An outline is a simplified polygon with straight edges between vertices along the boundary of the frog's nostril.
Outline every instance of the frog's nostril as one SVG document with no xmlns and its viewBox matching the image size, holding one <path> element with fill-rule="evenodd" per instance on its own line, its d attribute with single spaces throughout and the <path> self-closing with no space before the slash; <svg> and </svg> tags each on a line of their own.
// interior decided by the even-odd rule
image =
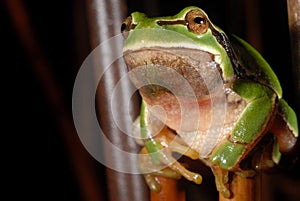
<svg viewBox="0 0 300 201">
<path fill-rule="evenodd" d="M 133 27 L 132 21 L 132 17 L 130 16 L 128 17 L 124 20 L 124 21 L 121 26 L 121 32 L 124 38 L 127 38 L 128 34 L 128 33 L 131 29 L 135 27 L 134 25 Z"/>
<path fill-rule="evenodd" d="M 125 31 L 127 27 L 126 23 L 122 23 L 121 28 L 121 32 Z"/>
</svg>

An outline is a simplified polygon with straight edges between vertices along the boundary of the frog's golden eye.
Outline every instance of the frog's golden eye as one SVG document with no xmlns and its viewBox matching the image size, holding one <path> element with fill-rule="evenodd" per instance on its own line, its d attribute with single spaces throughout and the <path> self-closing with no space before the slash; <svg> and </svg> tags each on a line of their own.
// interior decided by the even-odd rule
<svg viewBox="0 0 300 201">
<path fill-rule="evenodd" d="M 121 26 L 121 32 L 124 38 L 127 38 L 128 34 L 128 32 L 136 26 L 135 24 L 132 24 L 132 17 L 130 16 L 128 17 L 124 20 L 124 21 Z"/>
<path fill-rule="evenodd" d="M 186 15 L 185 20 L 187 24 L 189 30 L 194 33 L 197 34 L 203 34 L 207 31 L 209 26 L 209 22 L 208 22 L 207 18 L 203 12 L 199 10 L 190 10 Z"/>
</svg>

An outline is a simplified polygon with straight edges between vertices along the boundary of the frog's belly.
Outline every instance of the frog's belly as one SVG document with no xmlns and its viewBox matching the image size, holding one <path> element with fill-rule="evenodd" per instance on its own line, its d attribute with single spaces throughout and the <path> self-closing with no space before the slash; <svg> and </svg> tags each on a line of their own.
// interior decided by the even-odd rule
<svg viewBox="0 0 300 201">
<path fill-rule="evenodd" d="M 199 159 L 204 159 L 209 158 L 213 150 L 221 144 L 225 140 L 229 138 L 235 125 L 239 118 L 239 117 L 245 108 L 247 103 L 242 98 L 232 91 L 226 94 L 226 106 L 225 117 L 223 122 L 215 122 L 212 120 L 207 120 L 207 124 L 205 130 L 187 131 L 189 132 L 183 131 L 176 131 L 180 136 L 192 149 L 196 150 L 199 154 Z M 219 113 L 214 115 L 223 115 Z M 214 119 L 213 117 L 209 119 Z M 219 119 L 222 120 L 222 118 Z"/>
<path fill-rule="evenodd" d="M 165 112 L 154 111 L 152 114 L 165 123 L 170 128 L 176 131 L 185 142 L 192 148 L 198 152 L 201 159 L 208 158 L 213 149 L 216 147 L 226 139 L 228 139 L 240 115 L 246 106 L 246 102 L 239 96 L 231 90 L 227 89 L 224 95 L 224 100 L 219 101 L 217 105 L 213 103 L 209 97 L 200 99 L 196 101 L 186 98 L 176 97 L 166 92 L 161 92 L 152 96 L 143 96 L 143 99 L 147 102 L 150 107 L 159 105 L 163 110 Z"/>
</svg>

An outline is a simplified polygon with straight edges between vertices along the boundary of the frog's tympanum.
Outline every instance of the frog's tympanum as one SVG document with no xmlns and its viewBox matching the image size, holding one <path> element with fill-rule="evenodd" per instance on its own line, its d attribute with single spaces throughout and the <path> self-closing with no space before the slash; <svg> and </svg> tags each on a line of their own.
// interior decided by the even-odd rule
<svg viewBox="0 0 300 201">
<path fill-rule="evenodd" d="M 202 178 L 200 174 L 190 171 L 175 159 L 174 151 L 192 159 L 200 159 L 203 163 L 211 168 L 215 176 L 216 186 L 219 192 L 225 197 L 231 197 L 228 175 L 233 174 L 244 177 L 254 176 L 256 166 L 273 166 L 279 163 L 281 154 L 292 150 L 295 146 L 298 133 L 297 119 L 295 113 L 282 97 L 282 91 L 279 81 L 269 65 L 257 51 L 245 41 L 236 36 L 228 36 L 219 28 L 212 23 L 204 11 L 196 7 L 187 7 L 174 16 L 149 18 L 144 13 L 134 12 L 125 20 L 122 26 L 122 32 L 125 38 L 125 42 L 123 50 L 124 58 L 129 71 L 131 80 L 139 89 L 142 99 L 140 115 L 136 123 L 141 128 L 136 131 L 141 137 L 143 146 L 140 156 L 139 166 L 151 190 L 160 191 L 160 186 L 155 176 L 163 176 L 173 178 L 183 177 L 198 184 L 202 183 Z M 259 161 L 262 165 L 252 163 L 251 168 L 240 165 L 247 159 L 254 158 L 254 151 L 258 144 L 269 135 L 267 146 L 272 148 L 260 149 L 270 152 L 261 157 L 268 162 Z"/>
</svg>

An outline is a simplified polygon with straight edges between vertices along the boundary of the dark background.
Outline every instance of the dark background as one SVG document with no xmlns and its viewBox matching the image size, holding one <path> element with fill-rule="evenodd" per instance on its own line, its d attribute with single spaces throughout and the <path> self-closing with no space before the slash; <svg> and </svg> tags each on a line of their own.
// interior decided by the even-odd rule
<svg viewBox="0 0 300 201">
<path fill-rule="evenodd" d="M 0 3 L 1 42 L 2 79 L 3 121 L 3 156 L 2 165 L 5 169 L 3 177 L 10 200 L 18 198 L 27 198 L 31 200 L 84 200 L 83 191 L 82 181 L 77 177 L 78 167 L 74 165 L 77 155 L 70 156 L 70 146 L 77 145 L 78 155 L 85 158 L 93 172 L 97 186 L 103 199 L 107 196 L 106 191 L 106 185 L 105 168 L 89 156 L 80 143 L 76 134 L 72 136 L 74 129 L 70 120 L 71 114 L 72 88 L 78 69 L 91 50 L 86 12 L 86 1 L 74 1 L 68 0 L 60 1 L 46 0 L 40 1 L 28 0 L 23 2 L 23 9 L 27 12 L 23 13 L 18 9 L 20 4 L 8 3 L 13 1 L 7 0 Z M 128 14 L 134 11 L 146 12 L 149 16 L 168 15 L 174 15 L 185 6 L 194 5 L 201 7 L 206 11 L 212 21 L 228 33 L 234 33 L 246 39 L 251 39 L 253 45 L 258 48 L 277 74 L 282 85 L 285 100 L 294 108 L 300 108 L 294 100 L 291 64 L 287 12 L 285 0 L 274 1 L 270 0 L 254 1 L 258 3 L 253 7 L 247 7 L 247 3 L 238 1 L 214 1 L 210 0 L 196 1 L 176 1 L 172 0 L 160 1 L 141 1 L 127 0 Z M 300 200 L 299 192 L 295 192 L 296 187 L 300 188 L 299 161 L 293 168 L 283 172 L 283 179 L 279 176 L 274 177 L 274 187 L 271 191 L 274 195 L 274 201 L 285 200 Z M 30 25 L 21 27 L 15 22 L 13 15 L 22 18 L 27 17 Z M 250 31 L 246 23 L 252 13 L 256 16 L 252 19 L 258 19 Z M 33 43 L 28 38 L 28 33 L 33 37 Z M 116 22 L 121 25 L 123 18 Z M 257 39 L 250 36 L 257 36 L 262 38 Z M 46 68 L 39 68 L 40 64 Z"/>
</svg>

